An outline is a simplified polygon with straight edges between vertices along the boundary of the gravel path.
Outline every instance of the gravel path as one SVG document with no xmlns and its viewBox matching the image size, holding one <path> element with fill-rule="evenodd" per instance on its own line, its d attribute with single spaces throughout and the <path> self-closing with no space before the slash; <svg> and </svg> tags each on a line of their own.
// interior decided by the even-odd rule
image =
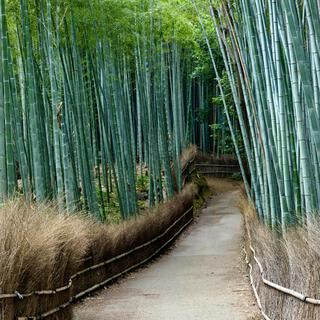
<svg viewBox="0 0 320 320">
<path fill-rule="evenodd" d="M 145 268 L 133 273 L 119 283 L 104 290 L 97 295 L 87 299 L 74 308 L 74 320 L 239 320 L 260 319 L 252 296 L 245 269 L 244 262 L 241 256 L 241 249 L 243 230 L 242 217 L 237 207 L 238 191 L 233 190 L 212 198 L 195 223 L 167 254 Z"/>
</svg>

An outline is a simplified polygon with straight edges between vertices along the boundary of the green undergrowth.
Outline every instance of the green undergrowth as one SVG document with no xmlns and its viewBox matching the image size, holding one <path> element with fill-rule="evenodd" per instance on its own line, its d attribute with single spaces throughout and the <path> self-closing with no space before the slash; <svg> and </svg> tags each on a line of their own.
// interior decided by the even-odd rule
<svg viewBox="0 0 320 320">
<path fill-rule="evenodd" d="M 100 209 L 102 220 L 105 224 L 115 225 L 116 224 L 120 224 L 123 220 L 121 214 L 119 201 L 119 197 L 117 196 L 116 192 L 109 192 L 108 197 L 106 191 L 102 191 L 102 196 L 100 196 Z M 137 177 L 137 193 L 146 194 L 148 193 L 149 185 L 149 177 L 146 175 L 142 175 Z M 141 212 L 147 208 L 147 204 L 146 200 L 138 200 L 138 211 Z M 115 186 L 113 186 L 113 190 L 115 190 Z M 104 201 L 102 203 L 101 197 Z"/>
<path fill-rule="evenodd" d="M 105 224 L 116 225 L 121 223 L 122 221 L 118 199 L 115 193 L 110 194 L 109 202 L 104 202 L 104 211 L 103 220 Z M 207 181 L 203 175 L 195 174 L 190 178 L 190 182 L 195 184 L 199 189 L 198 195 L 193 202 L 193 206 L 195 211 L 202 207 L 207 198 L 211 196 L 212 194 L 208 185 Z M 148 176 L 139 176 L 137 183 L 137 192 L 144 193 L 148 192 L 149 181 Z M 143 213 L 147 208 L 147 201 L 143 200 L 138 200 L 139 213 Z"/>
<path fill-rule="evenodd" d="M 230 178 L 231 179 L 235 181 L 243 181 L 243 178 L 241 173 L 240 172 L 236 172 L 235 174 L 234 172 Z"/>
<path fill-rule="evenodd" d="M 146 175 L 141 175 L 137 177 L 137 182 L 136 184 L 138 193 L 139 192 L 148 192 L 149 186 L 149 177 Z"/>
<path fill-rule="evenodd" d="M 198 186 L 199 190 L 198 196 L 193 202 L 193 207 L 195 212 L 199 210 L 203 205 L 205 203 L 206 199 L 212 195 L 209 187 L 207 181 L 203 175 L 198 174 L 194 174 L 191 179 L 193 183 L 194 183 Z"/>
</svg>

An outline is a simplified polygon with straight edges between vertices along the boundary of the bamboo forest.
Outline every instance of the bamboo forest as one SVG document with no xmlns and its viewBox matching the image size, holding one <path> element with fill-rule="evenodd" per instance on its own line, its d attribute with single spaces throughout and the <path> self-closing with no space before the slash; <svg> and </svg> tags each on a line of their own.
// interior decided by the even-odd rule
<svg viewBox="0 0 320 320">
<path fill-rule="evenodd" d="M 320 196 L 320 2 L 316 0 L 0 0 L 0 243 L 0 319 L 139 319 L 144 320 L 161 319 L 256 319 L 279 320 L 320 319 L 319 298 Z M 158 266 L 154 286 L 166 283 L 165 264 L 172 262 L 172 286 L 163 293 L 149 293 L 143 281 L 126 279 L 119 284 L 119 296 L 123 298 L 123 305 L 109 293 L 100 299 L 111 301 L 107 312 L 84 300 L 82 308 L 70 305 L 102 287 L 108 292 L 110 283 L 150 261 L 151 266 L 137 271 L 141 278 Z M 143 297 L 155 295 L 161 297 L 157 306 L 126 295 L 131 286 L 137 286 Z M 154 261 L 187 227 L 189 231 L 170 250 L 167 257 Z M 237 301 L 222 304 L 215 300 L 205 312 L 201 304 L 219 294 L 222 287 L 222 301 Z M 188 304 L 195 287 L 195 304 L 188 315 L 182 306 Z M 177 252 L 188 258 L 182 266 L 173 258 Z M 241 281 L 244 294 L 233 296 Z M 196 254 L 199 271 L 189 259 Z M 230 280 L 229 286 L 219 277 L 219 273 Z M 206 256 L 221 257 L 214 264 Z M 186 271 L 190 276 L 178 281 Z M 232 268 L 242 269 L 236 276 Z M 306 275 L 306 279 L 298 279 L 300 273 Z M 112 314 L 112 307 L 122 313 Z M 212 274 L 213 282 L 204 277 Z M 234 305 L 243 305 L 238 311 Z"/>
<path fill-rule="evenodd" d="M 1 142 L 0 167 L 1 178 L 0 195 L 2 201 L 21 192 L 28 201 L 58 199 L 61 210 L 66 207 L 70 213 L 84 207 L 99 219 L 104 219 L 111 192 L 116 192 L 123 219 L 137 213 L 136 187 L 137 181 L 145 172 L 143 168 L 148 168 L 150 205 L 161 202 L 165 194 L 169 200 L 182 187 L 180 156 L 182 150 L 191 143 L 198 143 L 202 150 L 207 151 L 213 148 L 214 141 L 210 127 L 214 113 L 221 125 L 216 130 L 216 136 L 221 135 L 220 131 L 228 131 L 223 112 L 219 106 L 213 111 L 211 101 L 214 95 L 214 80 L 205 55 L 205 42 L 193 34 L 194 15 L 177 2 L 176 12 L 169 12 L 172 6 L 165 2 L 158 4 L 141 1 L 123 3 L 102 1 L 75 3 L 42 1 L 14 3 L 2 1 L 1 8 L 2 21 L 1 26 L 2 51 L 1 70 Z M 109 27 L 109 15 L 101 19 L 97 16 L 90 16 L 88 10 L 98 14 L 102 6 L 106 12 L 110 9 L 119 11 Z M 131 10 L 131 16 L 125 19 L 120 16 L 126 14 L 125 10 Z M 217 141 L 216 148 L 226 148 Z M 180 20 L 175 27 L 174 20 L 177 16 Z M 180 7 L 185 11 L 180 18 Z M 20 22 L 13 27 L 16 19 Z"/>
</svg>

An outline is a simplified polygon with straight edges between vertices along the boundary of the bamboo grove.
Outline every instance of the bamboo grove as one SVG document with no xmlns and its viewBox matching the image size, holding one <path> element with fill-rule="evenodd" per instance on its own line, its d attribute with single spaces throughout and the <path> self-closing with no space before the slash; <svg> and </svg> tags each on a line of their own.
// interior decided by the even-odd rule
<svg viewBox="0 0 320 320">
<path fill-rule="evenodd" d="M 194 75 L 194 51 L 185 48 L 176 40 L 174 24 L 170 31 L 172 37 L 163 37 L 161 12 L 155 15 L 153 2 L 140 2 L 140 7 L 135 13 L 135 24 L 131 26 L 133 35 L 126 46 L 121 44 L 122 39 L 112 40 L 99 34 L 93 37 L 86 34 L 87 29 L 95 30 L 99 25 L 99 20 L 91 21 L 85 26 L 81 26 L 77 20 L 71 3 L 67 6 L 65 1 L 21 0 L 16 9 L 14 29 L 8 22 L 5 0 L 1 0 L 0 11 L 1 16 L 0 35 L 1 39 L 0 88 L 0 203 L 20 193 L 30 202 L 56 200 L 60 209 L 69 211 L 86 210 L 99 219 L 104 220 L 111 193 L 117 194 L 122 217 L 127 218 L 137 213 L 137 198 L 136 189 L 137 177 L 148 172 L 149 182 L 149 205 L 153 206 L 181 190 L 182 184 L 180 156 L 182 150 L 192 142 L 200 141 L 203 148 L 210 149 L 209 120 L 204 118 L 203 124 L 195 125 L 196 109 L 210 107 L 214 86 L 199 75 Z"/>
<path fill-rule="evenodd" d="M 309 221 L 320 208 L 320 174 L 319 170 L 320 142 L 319 128 L 320 124 L 319 110 L 320 78 L 319 58 L 320 48 L 320 29 L 319 2 L 315 0 L 298 1 L 294 0 L 247 0 L 231 1 L 223 1 L 217 10 L 210 0 L 212 24 L 215 28 L 229 81 L 232 91 L 233 101 L 238 117 L 246 155 L 246 163 L 239 157 L 243 165 L 242 169 L 248 194 L 252 197 L 262 220 L 278 230 L 298 221 Z M 218 79 L 221 97 L 225 96 L 221 83 L 221 74 L 215 70 Z M 202 15 L 198 13 L 205 37 L 206 29 L 202 21 Z M 212 53 L 212 64 L 216 66 L 215 58 Z M 197 2 L 192 1 L 197 9 Z M 229 123 L 234 131 L 233 124 Z"/>
</svg>

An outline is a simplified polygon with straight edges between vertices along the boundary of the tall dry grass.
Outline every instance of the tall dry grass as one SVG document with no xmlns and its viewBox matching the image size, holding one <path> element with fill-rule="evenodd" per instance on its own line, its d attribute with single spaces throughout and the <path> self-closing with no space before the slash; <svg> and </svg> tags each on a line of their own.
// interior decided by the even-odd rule
<svg viewBox="0 0 320 320">
<path fill-rule="evenodd" d="M 208 177 L 210 178 L 206 178 L 209 189 L 213 192 L 214 195 L 218 195 L 229 191 L 236 190 L 240 188 L 242 188 L 243 184 L 242 182 L 226 178 L 220 179 L 222 178 L 212 178 Z"/>
<path fill-rule="evenodd" d="M 241 209 L 245 216 L 246 224 L 250 231 L 252 239 L 253 246 L 264 269 L 266 278 L 271 281 L 311 297 L 320 299 L 320 222 L 317 218 L 310 224 L 292 228 L 282 236 L 276 234 L 272 232 L 258 220 L 254 206 L 243 197 L 240 204 Z M 263 307 L 267 315 L 273 320 L 316 320 L 320 319 L 320 306 L 311 305 L 277 291 L 263 284 L 257 264 L 253 262 L 253 273 Z M 249 254 L 249 247 L 247 251 Z"/>
<path fill-rule="evenodd" d="M 0 286 L 3 292 L 10 293 L 15 291 L 24 292 L 38 288 L 52 288 L 53 283 L 61 284 L 76 270 L 81 259 L 89 247 L 89 240 L 87 236 L 88 229 L 92 229 L 94 225 L 90 220 L 80 215 L 68 216 L 70 215 L 57 215 L 55 206 L 41 205 L 34 208 L 29 206 L 22 201 L 8 201 L 4 207 L 0 209 Z"/>
<path fill-rule="evenodd" d="M 182 193 L 175 196 L 173 200 L 149 212 L 116 226 L 109 226 L 101 224 L 80 213 L 72 215 L 64 214 L 58 214 L 54 205 L 41 205 L 33 207 L 21 201 L 9 201 L 0 211 L 0 292 L 5 293 L 27 293 L 36 290 L 51 290 L 67 284 L 70 276 L 79 270 L 85 260 L 90 256 L 93 264 L 107 260 L 154 238 L 165 230 L 190 207 L 198 193 L 198 187 L 193 184 L 185 187 Z M 20 315 L 33 315 L 39 311 L 36 299 L 21 310 L 17 310 L 8 303 L 3 311 L 7 320 Z M 71 315 L 67 311 L 64 319 Z M 49 295 L 47 299 L 53 299 Z"/>
<path fill-rule="evenodd" d="M 183 150 L 180 157 L 181 161 L 181 167 L 184 168 L 188 163 L 188 162 L 193 160 L 197 155 L 199 153 L 198 148 L 196 145 L 190 145 L 189 147 Z"/>
</svg>

